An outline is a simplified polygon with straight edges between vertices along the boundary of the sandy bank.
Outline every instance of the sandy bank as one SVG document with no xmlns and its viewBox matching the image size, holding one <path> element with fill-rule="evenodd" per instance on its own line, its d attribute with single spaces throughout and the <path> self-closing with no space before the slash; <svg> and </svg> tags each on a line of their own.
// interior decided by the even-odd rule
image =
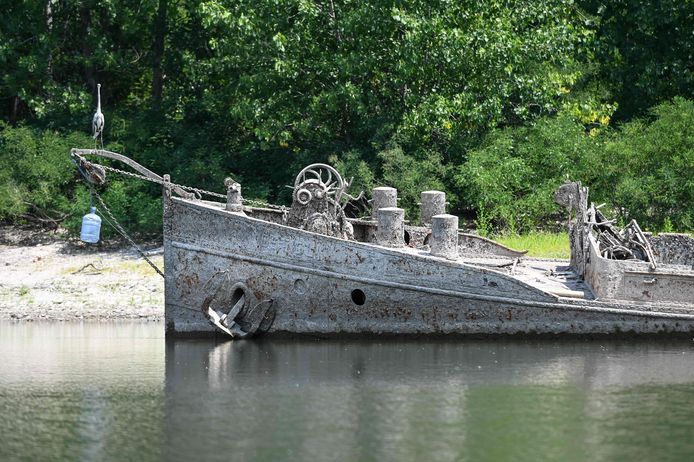
<svg viewBox="0 0 694 462">
<path fill-rule="evenodd" d="M 13 228 L 0 228 L 0 319 L 37 320 L 100 320 L 127 319 L 164 320 L 164 280 L 133 250 L 87 246 L 78 242 L 64 240 L 53 234 L 18 230 Z M 148 247 L 149 256 L 159 267 L 163 268 L 162 249 Z"/>
</svg>

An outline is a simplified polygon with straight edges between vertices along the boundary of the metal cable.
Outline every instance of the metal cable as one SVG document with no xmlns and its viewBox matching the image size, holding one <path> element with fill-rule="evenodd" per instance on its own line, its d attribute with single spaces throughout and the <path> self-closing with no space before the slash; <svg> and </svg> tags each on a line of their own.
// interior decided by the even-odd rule
<svg viewBox="0 0 694 462">
<path fill-rule="evenodd" d="M 105 213 L 104 217 L 109 224 L 125 239 L 129 242 L 144 259 L 160 276 L 165 277 L 164 273 L 149 259 L 145 253 L 129 235 L 119 223 L 92 184 L 87 180 L 87 176 L 77 162 L 77 166 L 85 180 L 89 185 L 91 194 L 90 201 L 92 196 L 96 197 Z M 98 166 L 108 171 L 130 177 L 162 185 L 166 182 L 162 180 L 100 164 L 88 162 L 83 156 L 77 154 L 73 154 L 83 162 Z M 167 184 L 173 187 L 177 187 L 183 190 L 194 192 L 200 196 L 204 194 L 209 196 L 226 199 L 226 195 L 193 187 L 172 183 Z M 245 199 L 242 198 L 242 202 L 249 204 L 255 204 L 259 206 L 279 210 L 286 214 L 287 210 L 285 206 L 279 206 L 255 200 Z"/>
<path fill-rule="evenodd" d="M 90 163 L 99 166 L 108 171 L 154 183 L 157 184 L 163 185 L 164 181 L 136 173 L 130 172 L 102 164 Z M 225 199 L 228 197 L 223 194 L 180 184 L 170 182 L 169 184 L 173 187 L 177 187 L 187 191 L 194 192 L 203 195 Z M 279 210 L 285 210 L 286 206 L 280 206 L 257 200 L 241 198 L 242 202 L 247 204 Z M 85 158 L 77 154 L 74 155 L 87 162 Z"/>
<path fill-rule="evenodd" d="M 96 190 L 91 188 L 92 192 L 101 205 L 107 216 L 104 216 L 109 224 L 124 238 L 130 243 L 145 260 L 160 276 L 165 277 L 164 273 L 149 259 L 145 253 L 126 232 L 119 223 Z"/>
</svg>

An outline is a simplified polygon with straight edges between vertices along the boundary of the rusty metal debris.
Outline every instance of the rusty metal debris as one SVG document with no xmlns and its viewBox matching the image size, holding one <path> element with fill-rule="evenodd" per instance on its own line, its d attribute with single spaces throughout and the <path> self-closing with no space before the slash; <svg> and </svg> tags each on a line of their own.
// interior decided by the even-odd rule
<svg viewBox="0 0 694 462">
<path fill-rule="evenodd" d="M 634 259 L 649 262 L 652 269 L 656 269 L 656 261 L 650 243 L 643 233 L 636 220 L 632 220 L 625 228 L 619 230 L 612 224 L 614 220 L 607 220 L 599 210 L 593 206 L 589 213 L 596 218 L 596 221 L 589 223 L 597 234 L 597 238 L 599 245 L 601 257 L 618 260 L 625 260 Z"/>
<path fill-rule="evenodd" d="M 355 199 L 345 193 L 349 185 L 334 168 L 325 164 L 312 164 L 303 169 L 296 177 L 293 190 L 293 202 L 289 212 L 287 225 L 319 234 L 349 239 L 353 239 L 353 229 L 346 216 L 342 203 L 347 199 Z"/>
<path fill-rule="evenodd" d="M 627 226 L 620 230 L 614 225 L 615 221 L 607 218 L 600 210 L 603 205 L 588 204 L 588 189 L 581 186 L 580 182 L 570 182 L 561 186 L 555 194 L 555 201 L 559 204 L 565 206 L 569 214 L 569 222 L 571 222 L 571 213 L 575 214 L 576 227 L 570 227 L 572 232 L 572 251 L 574 245 L 581 247 L 579 254 L 585 253 L 587 242 L 586 237 L 588 233 L 594 236 L 598 245 L 598 252 L 603 258 L 615 260 L 638 260 L 648 262 L 654 271 L 657 266 L 655 257 L 649 241 L 641 229 L 636 220 L 632 220 Z M 577 240 L 582 242 L 573 242 Z"/>
</svg>

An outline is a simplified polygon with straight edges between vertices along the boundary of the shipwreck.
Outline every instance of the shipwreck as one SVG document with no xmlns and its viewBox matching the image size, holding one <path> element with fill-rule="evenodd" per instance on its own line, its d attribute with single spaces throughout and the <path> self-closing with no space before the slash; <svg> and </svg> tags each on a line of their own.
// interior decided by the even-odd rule
<svg viewBox="0 0 694 462">
<path fill-rule="evenodd" d="M 225 335 L 240 339 L 256 335 L 300 334 L 323 335 L 345 334 L 438 335 L 542 334 L 690 334 L 694 332 L 694 238 L 683 234 L 665 234 L 655 237 L 643 232 L 635 221 L 621 230 L 588 200 L 588 189 L 579 183 L 568 183 L 559 188 L 554 199 L 569 212 L 571 261 L 530 258 L 523 253 L 458 229 L 458 217 L 446 213 L 445 193 L 438 191 L 422 191 L 420 225 L 411 225 L 398 205 L 396 190 L 387 186 L 373 189 L 368 216 L 349 218 L 344 210 L 357 199 L 349 194 L 350 184 L 331 165 L 313 164 L 300 171 L 294 181 L 291 206 L 277 206 L 244 200 L 240 184 L 228 178 L 225 195 L 173 184 L 168 176 L 160 177 L 126 157 L 103 150 L 73 149 L 71 156 L 90 183 L 103 183 L 107 171 L 124 172 L 86 160 L 90 154 L 120 160 L 138 172 L 128 174 L 162 184 L 166 336 Z"/>
</svg>

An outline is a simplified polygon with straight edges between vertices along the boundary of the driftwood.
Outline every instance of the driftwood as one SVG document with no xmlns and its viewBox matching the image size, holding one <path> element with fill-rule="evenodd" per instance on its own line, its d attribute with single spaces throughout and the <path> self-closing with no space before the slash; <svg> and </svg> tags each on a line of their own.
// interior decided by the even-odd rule
<svg viewBox="0 0 694 462">
<path fill-rule="evenodd" d="M 78 274 L 82 272 L 88 268 L 91 267 L 93 270 L 85 274 L 93 275 L 97 275 L 102 273 L 103 269 L 96 266 L 92 263 L 88 263 L 77 270 L 72 272 L 71 274 Z"/>
<path fill-rule="evenodd" d="M 24 204 L 30 207 L 31 213 L 26 213 L 22 214 L 22 218 L 28 221 L 53 230 L 57 229 L 60 225 L 68 216 L 68 214 L 52 210 L 48 211 L 44 210 L 32 203 L 24 200 Z M 55 215 L 53 216 L 49 215 L 49 213 Z"/>
</svg>

